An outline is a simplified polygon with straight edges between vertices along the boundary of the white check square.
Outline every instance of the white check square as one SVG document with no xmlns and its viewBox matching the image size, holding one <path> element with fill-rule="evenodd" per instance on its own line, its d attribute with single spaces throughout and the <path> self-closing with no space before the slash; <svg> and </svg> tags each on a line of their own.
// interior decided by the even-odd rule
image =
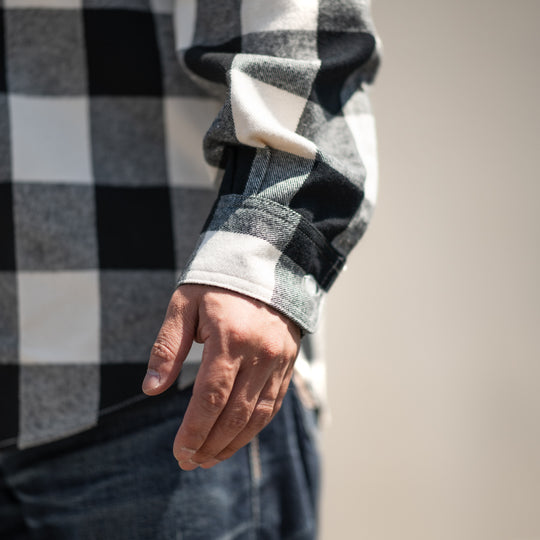
<svg viewBox="0 0 540 540">
<path fill-rule="evenodd" d="M 83 272 L 58 272 L 52 273 L 22 272 L 18 273 L 18 290 L 20 302 L 19 321 L 20 345 L 20 363 L 27 365 L 60 364 L 94 364 L 99 362 L 100 322 L 99 282 L 97 271 L 85 271 Z M 54 313 L 54 317 L 50 317 L 50 313 Z"/>
<path fill-rule="evenodd" d="M 234 64 L 231 73 L 231 103 L 236 135 L 239 141 L 253 147 L 268 147 L 298 155 L 304 158 L 313 159 L 317 153 L 314 143 L 296 133 L 298 124 L 306 105 L 306 99 L 261 81 L 252 77 L 240 70 Z"/>
<path fill-rule="evenodd" d="M 219 111 L 220 105 L 217 101 L 206 99 L 181 97 L 165 98 L 165 111 L 166 147 L 169 176 L 171 185 L 213 189 L 217 170 L 206 163 L 203 153 L 203 138 Z"/>
<path fill-rule="evenodd" d="M 319 4 L 318 0 L 274 0 L 270 1 L 266 0 L 250 0 L 242 3 L 241 20 L 243 34 L 273 31 L 317 31 L 318 21 Z"/>
<path fill-rule="evenodd" d="M 200 243 L 196 254 L 183 278 L 185 282 L 202 283 L 219 286 L 246 294 L 265 302 L 270 302 L 275 288 L 276 278 L 275 273 L 277 263 L 283 254 L 277 248 L 265 240 L 246 234 L 241 234 L 224 231 L 210 231 L 205 233 Z"/>
<path fill-rule="evenodd" d="M 176 3 L 174 14 L 175 42 L 175 46 L 176 50 L 182 50 L 186 49 L 192 45 L 196 26 L 197 12 L 197 0 L 185 0 L 180 3 Z"/>
<path fill-rule="evenodd" d="M 12 153 L 14 181 L 59 182 L 80 183 L 89 184 L 92 180 L 87 98 L 79 97 L 34 97 L 13 95 L 8 99 L 12 126 Z"/>
</svg>

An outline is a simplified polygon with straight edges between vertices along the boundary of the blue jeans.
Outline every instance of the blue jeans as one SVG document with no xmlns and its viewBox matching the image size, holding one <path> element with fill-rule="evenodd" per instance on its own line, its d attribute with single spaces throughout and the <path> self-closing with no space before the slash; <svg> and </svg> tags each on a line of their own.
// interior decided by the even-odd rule
<svg viewBox="0 0 540 540">
<path fill-rule="evenodd" d="M 291 387 L 279 413 L 254 441 L 231 458 L 211 469 L 188 472 L 180 470 L 172 454 L 173 439 L 192 391 L 169 391 L 162 396 L 151 398 L 107 416 L 98 427 L 63 440 L 27 450 L 5 450 L 0 453 L 0 538 L 7 540 L 30 539 L 130 540 L 191 539 L 209 540 L 228 539 L 312 539 L 316 537 L 316 516 L 319 478 L 314 419 L 298 400 L 295 389 Z"/>
</svg>

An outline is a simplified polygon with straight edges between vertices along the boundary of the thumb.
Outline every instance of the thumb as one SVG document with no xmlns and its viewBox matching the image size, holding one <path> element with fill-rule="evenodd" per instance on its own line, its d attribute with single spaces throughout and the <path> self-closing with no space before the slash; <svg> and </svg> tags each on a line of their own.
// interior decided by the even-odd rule
<svg viewBox="0 0 540 540">
<path fill-rule="evenodd" d="M 191 347 L 194 338 L 197 321 L 198 306 L 196 302 L 188 298 L 179 287 L 174 293 L 169 304 L 165 318 L 152 349 L 145 378 L 142 385 L 143 392 L 149 395 L 157 395 L 169 388 L 177 377 L 184 361 Z"/>
</svg>

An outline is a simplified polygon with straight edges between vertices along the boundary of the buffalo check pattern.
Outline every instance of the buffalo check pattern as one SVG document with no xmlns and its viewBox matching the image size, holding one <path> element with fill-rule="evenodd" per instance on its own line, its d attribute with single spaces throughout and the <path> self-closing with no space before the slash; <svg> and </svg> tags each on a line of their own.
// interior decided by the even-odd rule
<svg viewBox="0 0 540 540">
<path fill-rule="evenodd" d="M 29 447 L 95 426 L 102 414 L 138 399 L 150 347 L 159 328 L 172 290 L 179 283 L 202 283 L 228 288 L 267 302 L 297 322 L 306 333 L 315 331 L 322 301 L 368 223 L 375 200 L 377 176 L 374 124 L 366 91 L 378 67 L 378 44 L 366 0 L 37 0 L 4 0 L 0 9 L 0 406 L 0 446 Z M 192 383 L 192 369 L 186 369 L 179 384 Z"/>
</svg>

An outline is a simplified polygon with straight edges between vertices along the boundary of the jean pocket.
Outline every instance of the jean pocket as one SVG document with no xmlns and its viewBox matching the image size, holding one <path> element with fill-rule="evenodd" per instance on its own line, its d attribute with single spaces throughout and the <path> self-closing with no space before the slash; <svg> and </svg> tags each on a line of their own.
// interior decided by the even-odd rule
<svg viewBox="0 0 540 540">
<path fill-rule="evenodd" d="M 296 411 L 299 418 L 301 428 L 305 435 L 315 446 L 319 446 L 319 410 L 316 402 L 310 390 L 300 377 L 296 373 L 292 387 L 292 393 L 294 398 Z"/>
</svg>

